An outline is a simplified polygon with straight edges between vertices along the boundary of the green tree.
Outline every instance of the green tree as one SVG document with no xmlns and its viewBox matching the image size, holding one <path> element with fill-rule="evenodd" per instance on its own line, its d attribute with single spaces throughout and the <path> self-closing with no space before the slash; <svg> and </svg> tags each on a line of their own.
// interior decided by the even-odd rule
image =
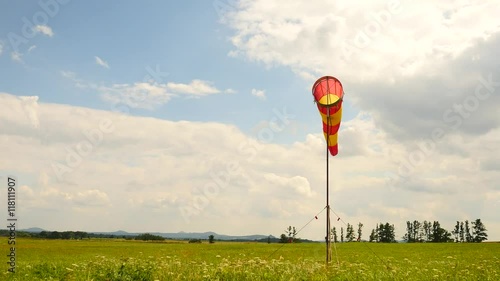
<svg viewBox="0 0 500 281">
<path fill-rule="evenodd" d="M 74 238 L 74 234 L 73 231 L 66 231 L 61 233 L 61 238 L 63 239 L 67 239 L 69 240 Z"/>
<path fill-rule="evenodd" d="M 209 241 L 210 244 L 214 243 L 214 235 L 209 235 L 209 239 L 208 237 Z"/>
<path fill-rule="evenodd" d="M 472 237 L 471 232 L 469 225 L 469 221 L 467 219 L 465 222 L 465 238 L 466 242 L 471 243 L 469 242 L 474 242 Z"/>
<path fill-rule="evenodd" d="M 385 228 L 386 228 L 386 232 L 387 242 L 392 243 L 396 243 L 395 234 L 395 228 L 393 224 L 386 223 Z"/>
<path fill-rule="evenodd" d="M 141 234 L 136 237 L 135 236 L 135 240 L 152 241 L 161 241 L 165 240 L 165 238 L 160 236 L 151 234 L 149 233 L 144 233 L 146 234 Z"/>
<path fill-rule="evenodd" d="M 460 242 L 463 242 L 461 243 L 465 242 L 465 237 L 464 222 L 461 222 L 460 224 L 460 228 L 459 232 Z"/>
<path fill-rule="evenodd" d="M 296 240 L 296 238 L 297 232 L 295 227 L 290 226 L 284 231 L 287 233 L 289 242 L 295 242 Z"/>
<path fill-rule="evenodd" d="M 286 234 L 281 234 L 279 242 L 282 243 L 286 243 L 288 242 L 288 238 Z"/>
<path fill-rule="evenodd" d="M 460 223 L 458 220 L 453 231 L 453 234 L 455 238 L 455 242 L 457 243 L 459 242 L 460 228 Z"/>
<path fill-rule="evenodd" d="M 342 226 L 341 228 L 341 243 L 345 242 L 344 241 L 344 231 Z"/>
<path fill-rule="evenodd" d="M 432 226 L 430 220 L 429 222 L 425 220 L 424 219 L 421 230 L 419 238 L 420 242 L 429 241 L 431 237 L 431 230 Z"/>
<path fill-rule="evenodd" d="M 358 228 L 357 235 L 358 233 L 357 240 L 359 242 L 361 242 L 362 234 L 362 229 L 363 225 L 360 221 L 358 224 Z"/>
<path fill-rule="evenodd" d="M 413 236 L 413 224 L 409 221 L 406 222 L 407 226 L 406 228 L 407 232 L 406 233 L 403 237 L 404 240 L 409 243 L 415 242 L 415 240 Z"/>
<path fill-rule="evenodd" d="M 89 236 L 87 232 L 80 231 L 76 231 L 75 234 L 75 239 L 80 239 L 80 240 L 84 238 L 88 238 Z"/>
<path fill-rule="evenodd" d="M 439 222 L 438 221 L 434 221 L 432 225 L 432 241 L 429 242 L 450 242 L 454 240 L 451 237 L 451 233 L 448 232 L 448 231 L 441 227 Z"/>
<path fill-rule="evenodd" d="M 384 242 L 382 241 L 384 238 L 384 224 L 380 223 L 381 224 L 377 224 L 376 229 L 377 242 Z"/>
<path fill-rule="evenodd" d="M 336 231 L 336 227 L 333 227 L 331 231 L 331 233 L 333 237 L 334 242 L 337 243 L 338 241 L 337 233 Z"/>
<path fill-rule="evenodd" d="M 428 242 L 432 240 L 432 225 L 430 221 L 426 223 L 428 224 L 427 225 L 425 229 L 425 241 L 427 241 Z"/>
<path fill-rule="evenodd" d="M 372 229 L 371 233 L 369 237 L 369 242 L 376 242 L 376 238 L 375 229 Z"/>
<path fill-rule="evenodd" d="M 385 224 L 380 223 L 380 224 L 378 228 L 379 235 L 378 242 L 387 243 L 392 243 L 396 242 L 395 237 L 395 230 L 394 225 L 390 225 L 388 222 Z"/>
<path fill-rule="evenodd" d="M 473 230 L 473 236 L 472 241 L 478 243 L 487 240 L 487 236 L 488 236 L 486 232 L 487 230 L 484 225 L 481 221 L 480 219 L 476 219 L 476 220 L 472 222 Z"/>
<path fill-rule="evenodd" d="M 54 231 L 50 232 L 47 238 L 50 239 L 60 239 L 61 237 L 61 233 L 57 231 Z"/>
<path fill-rule="evenodd" d="M 412 229 L 413 231 L 413 236 L 414 242 L 422 242 L 420 238 L 421 229 L 421 225 L 422 226 L 420 222 L 416 220 L 414 220 Z"/>
<path fill-rule="evenodd" d="M 346 238 L 347 242 L 351 242 L 354 241 L 355 237 L 353 226 L 348 223 L 347 225 L 346 234 Z"/>
</svg>

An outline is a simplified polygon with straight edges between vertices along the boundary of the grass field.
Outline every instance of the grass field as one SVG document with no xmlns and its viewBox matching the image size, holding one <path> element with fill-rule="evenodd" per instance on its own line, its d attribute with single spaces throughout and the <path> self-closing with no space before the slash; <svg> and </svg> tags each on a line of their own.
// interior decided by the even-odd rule
<svg viewBox="0 0 500 281">
<path fill-rule="evenodd" d="M 0 255 L 5 259 L 1 280 L 177 280 L 500 280 L 500 243 L 462 244 L 384 244 L 352 243 L 336 244 L 337 256 L 333 250 L 333 263 L 326 268 L 324 260 L 325 245 L 320 243 L 298 244 L 235 243 L 225 242 L 190 244 L 184 242 L 172 243 L 157 243 L 117 240 L 42 240 L 18 238 L 16 246 L 17 257 L 16 274 L 9 273 L 7 263 L 9 251 L 6 238 L 1 240 L 5 254 Z"/>
</svg>

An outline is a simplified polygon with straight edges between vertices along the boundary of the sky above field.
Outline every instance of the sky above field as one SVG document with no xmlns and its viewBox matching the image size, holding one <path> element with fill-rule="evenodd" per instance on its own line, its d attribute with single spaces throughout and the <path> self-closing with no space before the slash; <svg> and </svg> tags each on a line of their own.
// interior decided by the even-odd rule
<svg viewBox="0 0 500 281">
<path fill-rule="evenodd" d="M 317 240 L 324 238 L 325 176 L 325 147 L 321 119 L 311 95 L 311 86 L 318 77 L 331 74 L 344 84 L 345 96 L 338 157 L 330 158 L 331 207 L 343 220 L 332 223 L 336 227 L 363 222 L 365 239 L 378 221 L 394 223 L 398 239 L 404 234 L 406 220 L 438 220 L 445 229 L 452 230 L 456 222 L 481 218 L 488 230 L 489 240 L 500 240 L 500 96 L 500 18 L 500 1 L 368 1 L 316 1 L 282 0 L 96 1 L 43 0 L 39 1 L 4 1 L 0 3 L 0 144 L 1 208 L 6 214 L 7 176 L 15 176 L 18 182 L 17 201 L 18 228 L 39 227 L 49 230 L 195 232 L 212 231 L 229 235 L 264 234 L 280 235 L 289 224 L 300 228 L 320 213 L 298 236 Z"/>
</svg>

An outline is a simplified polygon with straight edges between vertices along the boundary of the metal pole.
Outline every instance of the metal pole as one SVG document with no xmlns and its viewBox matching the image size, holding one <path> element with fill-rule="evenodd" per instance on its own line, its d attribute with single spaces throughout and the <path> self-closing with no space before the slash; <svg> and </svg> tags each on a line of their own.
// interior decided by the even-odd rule
<svg viewBox="0 0 500 281">
<path fill-rule="evenodd" d="M 331 241 L 330 228 L 331 230 L 330 223 L 330 216 L 329 193 L 329 152 L 328 148 L 329 144 L 330 118 L 330 109 L 328 106 L 327 111 L 327 122 L 328 126 L 327 133 L 326 158 L 326 207 L 327 211 L 326 222 L 326 262 L 327 264 L 331 262 Z"/>
</svg>

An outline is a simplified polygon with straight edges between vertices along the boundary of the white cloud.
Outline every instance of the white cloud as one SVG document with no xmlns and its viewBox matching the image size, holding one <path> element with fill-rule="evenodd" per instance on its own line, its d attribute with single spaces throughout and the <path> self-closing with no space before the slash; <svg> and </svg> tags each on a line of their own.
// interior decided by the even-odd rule
<svg viewBox="0 0 500 281">
<path fill-rule="evenodd" d="M 17 62 L 22 63 L 23 63 L 22 56 L 24 55 L 16 51 L 11 53 L 11 59 Z"/>
<path fill-rule="evenodd" d="M 49 37 L 53 37 L 54 33 L 51 27 L 50 27 L 46 25 L 37 25 L 34 27 L 34 31 L 41 33 Z"/>
<path fill-rule="evenodd" d="M 140 199 L 141 200 L 130 199 L 130 202 L 135 205 L 147 208 L 160 209 L 168 209 L 172 206 L 176 206 L 177 204 L 177 196 L 167 193 L 165 194 L 159 194 L 156 198 Z"/>
<path fill-rule="evenodd" d="M 125 105 L 131 108 L 139 108 L 152 110 L 159 106 L 168 102 L 175 97 L 203 97 L 209 95 L 221 93 L 231 94 L 236 92 L 234 90 L 228 89 L 221 91 L 213 86 L 211 82 L 194 79 L 188 84 L 169 82 L 165 84 L 148 81 L 138 82 L 131 84 L 115 84 L 108 86 L 97 85 L 92 83 L 88 83 L 78 78 L 74 72 L 68 71 L 60 71 L 62 76 L 75 82 L 75 86 L 79 88 L 89 88 L 97 91 L 101 93 L 101 99 L 114 105 Z"/>
<path fill-rule="evenodd" d="M 100 87 L 99 89 L 102 93 L 102 99 L 113 104 L 124 104 L 132 108 L 139 108 L 151 110 L 158 106 L 168 102 L 173 96 L 173 94 L 168 92 L 168 87 L 164 86 L 166 85 L 147 82 L 140 83 L 135 83 L 131 85 L 127 84 L 116 84 L 109 87 Z"/>
<path fill-rule="evenodd" d="M 28 52 L 28 53 L 32 53 L 30 52 L 37 48 L 37 46 L 35 45 L 33 45 L 29 47 Z"/>
<path fill-rule="evenodd" d="M 226 15 L 226 21 L 234 30 L 233 42 L 235 49 L 231 54 L 263 62 L 270 66 L 282 65 L 288 67 L 305 80 L 312 82 L 320 75 L 335 75 L 343 82 L 348 104 L 372 117 L 377 123 L 375 136 L 384 136 L 391 146 L 401 148 L 398 161 L 406 161 L 423 141 L 433 141 L 432 133 L 436 130 L 442 130 L 446 138 L 459 138 L 463 135 L 482 137 L 489 131 L 498 129 L 500 125 L 498 104 L 500 97 L 494 94 L 500 86 L 499 58 L 496 51 L 500 48 L 500 20 L 495 13 L 495 8 L 500 2 L 467 1 L 469 2 L 444 1 L 437 5 L 431 0 L 417 3 L 405 1 L 372 1 L 361 8 L 358 3 L 351 1 L 320 1 L 321 10 L 317 12 L 316 7 L 300 1 L 287 2 L 259 0 L 248 2 Z M 359 130 L 344 127 L 348 129 L 340 137 L 349 140 L 344 152 L 349 154 L 367 151 L 364 140 L 371 138 Z M 473 156 L 458 144 L 440 147 L 452 154 L 461 153 Z M 483 162 L 484 167 L 495 166 L 487 162 Z M 443 146 L 443 140 L 435 144 Z M 367 122 L 358 122 L 360 127 Z"/>
<path fill-rule="evenodd" d="M 459 1 L 443 1 L 438 4 L 431 0 L 417 2 L 377 0 L 361 6 L 356 2 L 345 0 L 332 2 L 327 0 L 317 1 L 315 5 L 299 0 L 288 1 L 280 0 L 256 0 L 240 5 L 239 9 L 227 14 L 226 22 L 235 30 L 232 42 L 236 48 L 230 55 L 247 57 L 271 65 L 286 65 L 304 77 L 311 77 L 310 73 L 317 75 L 328 73 L 333 73 L 343 79 L 362 81 L 382 79 L 391 81 L 395 77 L 412 75 L 416 73 L 438 73 L 433 66 L 458 56 L 478 41 L 487 38 L 500 31 L 500 20 L 497 16 L 496 7 L 500 4 L 499 0 L 486 2 L 478 0 L 470 1 L 466 4 Z"/>
<path fill-rule="evenodd" d="M 47 173 L 42 171 L 42 172 L 39 173 L 38 180 L 38 184 L 43 187 L 49 186 L 48 185 L 50 178 L 48 174 Z"/>
<path fill-rule="evenodd" d="M 33 127 L 35 128 L 39 128 L 39 124 L 40 124 L 38 116 L 38 101 L 39 97 L 37 96 L 22 96 L 18 98 L 21 100 L 21 104 L 24 111 L 24 112 L 30 121 Z"/>
<path fill-rule="evenodd" d="M 2 54 L 3 50 L 3 45 L 1 41 L 0 43 L 0 56 Z"/>
<path fill-rule="evenodd" d="M 170 82 L 166 84 L 167 89 L 173 92 L 183 94 L 188 94 L 194 96 L 203 96 L 220 93 L 220 90 L 212 86 L 210 82 L 194 79 L 189 84 L 177 83 Z"/>
<path fill-rule="evenodd" d="M 26 185 L 22 185 L 20 188 L 20 193 L 24 194 L 23 195 L 23 197 L 28 197 L 26 198 L 32 199 L 35 195 L 35 194 L 32 189 L 28 186 Z"/>
<path fill-rule="evenodd" d="M 500 225 L 497 218 L 499 197 L 500 165 L 495 153 L 500 142 L 499 103 L 498 89 L 500 80 L 498 50 L 500 45 L 499 20 L 496 14 L 497 1 L 439 2 L 401 2 L 399 7 L 391 7 L 388 1 L 372 1 L 361 6 L 353 1 L 321 1 L 314 5 L 298 1 L 245 1 L 226 15 L 226 22 L 234 29 L 232 57 L 242 56 L 274 66 L 287 66 L 306 81 L 313 81 L 319 73 L 339 76 L 346 89 L 347 119 L 343 121 L 339 134 L 339 155 L 330 159 L 330 182 L 333 209 L 350 223 L 363 222 L 367 230 L 380 221 L 395 223 L 398 237 L 403 235 L 406 220 L 438 220 L 450 230 L 456 220 L 480 218 L 485 222 L 491 239 L 500 240 Z M 0 93 L 0 147 L 6 147 L 0 168 L 23 176 L 29 184 L 21 187 L 24 197 L 25 226 L 57 227 L 106 230 L 126 229 L 132 231 L 203 231 L 208 229 L 232 234 L 267 233 L 280 234 L 284 225 L 302 225 L 324 207 L 325 179 L 324 157 L 325 141 L 319 130 L 287 146 L 265 141 L 260 133 L 269 128 L 277 136 L 291 129 L 293 122 L 279 130 L 274 121 L 262 122 L 249 136 L 234 126 L 212 122 L 173 121 L 150 118 L 119 115 L 111 112 L 40 102 L 37 97 L 19 97 Z M 234 93 L 232 89 L 218 90 L 211 81 L 195 80 L 185 83 L 166 83 L 142 82 L 94 86 L 79 79 L 74 72 L 62 71 L 61 75 L 84 87 L 99 91 L 104 100 L 131 108 L 153 109 L 177 97 L 199 97 L 222 93 Z M 300 236 L 322 240 L 323 224 L 311 224 Z M 62 180 L 58 179 L 53 163 L 64 165 Z M 434 142 L 434 129 L 444 129 L 442 138 Z M 252 94 L 265 98 L 265 92 L 253 88 Z M 189 223 L 184 219 L 186 210 L 194 211 Z M 350 105 L 361 112 L 353 117 Z M 168 226 L 159 225 L 157 221 L 169 221 Z"/>
<path fill-rule="evenodd" d="M 281 145 L 259 141 L 259 135 L 249 136 L 233 126 L 211 122 L 171 121 L 145 117 L 123 116 L 110 112 L 37 101 L 38 128 L 34 127 L 24 108 L 26 99 L 0 93 L 0 146 L 5 148 L 3 157 L 9 161 L 0 161 L 0 168 L 22 176 L 29 186 L 22 190 L 31 196 L 23 198 L 23 225 L 55 229 L 84 229 L 106 231 L 121 229 L 132 231 L 195 231 L 212 230 L 228 234 L 271 233 L 278 236 L 286 225 L 303 225 L 324 207 L 325 183 L 324 138 L 320 132 L 290 145 Z M 381 220 L 395 223 L 398 237 L 403 235 L 406 220 L 439 220 L 444 227 L 451 229 L 457 220 L 481 218 L 487 227 L 490 239 L 500 239 L 500 225 L 495 224 L 500 176 L 492 150 L 500 140 L 500 129 L 496 128 L 479 136 L 461 135 L 458 131 L 448 135 L 425 160 L 425 164 L 414 167 L 414 173 L 392 186 L 386 175 L 387 171 L 397 173 L 399 165 L 413 149 L 395 141 L 382 131 L 378 123 L 369 113 L 362 113 L 355 118 L 342 123 L 339 139 L 339 155 L 331 158 L 330 183 L 333 209 L 347 222 L 356 223 L 361 220 L 368 230 Z M 300 235 L 305 238 L 322 239 L 323 223 L 311 223 Z M 65 166 L 60 180 L 52 166 L 55 162 Z M 184 219 L 186 207 L 196 211 L 189 222 Z M 461 152 L 450 156 L 447 147 L 455 147 Z M 142 85 L 120 85 L 119 89 L 150 86 Z M 0 201 L 0 208 L 5 207 L 5 202 Z M 167 226 L 157 221 L 169 221 Z"/>
<path fill-rule="evenodd" d="M 108 69 L 110 68 L 107 62 L 100 58 L 101 57 L 95 56 L 95 58 L 96 64 L 97 64 L 105 68 L 109 68 Z"/>
<path fill-rule="evenodd" d="M 108 195 L 106 193 L 96 189 L 88 189 L 90 190 L 86 190 L 79 192 L 75 192 L 77 193 L 72 196 L 73 203 L 74 202 L 79 205 L 90 206 L 104 206 L 109 205 L 110 200 L 109 199 Z"/>
<path fill-rule="evenodd" d="M 271 186 L 277 186 L 281 188 L 280 192 L 285 193 L 293 191 L 300 195 L 309 197 L 312 196 L 312 193 L 309 182 L 306 177 L 298 176 L 288 177 L 284 176 L 280 176 L 273 173 L 264 174 L 264 178 L 268 181 Z"/>
<path fill-rule="evenodd" d="M 60 72 L 63 77 L 71 79 L 76 79 L 76 74 L 74 72 L 70 71 L 62 71 Z"/>
<path fill-rule="evenodd" d="M 252 89 L 251 92 L 252 95 L 262 100 L 266 100 L 266 95 L 264 90 L 262 90 Z"/>
<path fill-rule="evenodd" d="M 17 51 L 13 51 L 15 52 L 11 52 L 11 59 L 16 62 L 24 64 L 23 56 L 26 55 Z M 36 45 L 32 45 L 27 51 L 28 56 L 36 47 Z M 0 48 L 1 50 L 1 45 Z M 1 55 L 1 51 L 0 53 Z"/>
<path fill-rule="evenodd" d="M 77 77 L 77 74 L 71 71 L 66 71 L 62 70 L 64 71 L 60 71 L 61 76 L 74 82 L 75 87 L 81 89 L 89 88 L 94 90 L 98 90 L 101 88 L 97 85 L 92 83 L 87 83 L 81 79 Z"/>
</svg>

